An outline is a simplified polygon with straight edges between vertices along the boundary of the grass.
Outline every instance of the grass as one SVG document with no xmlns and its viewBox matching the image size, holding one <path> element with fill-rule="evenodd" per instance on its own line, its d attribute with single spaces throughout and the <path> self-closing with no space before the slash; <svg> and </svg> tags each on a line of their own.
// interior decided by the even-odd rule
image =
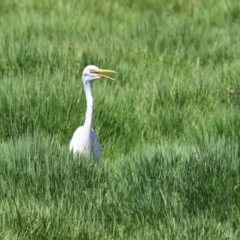
<svg viewBox="0 0 240 240">
<path fill-rule="evenodd" d="M 105 1 L 38 1 L 26 0 L 20 2 L 3 0 L 0 4 L 0 217 L 0 239 L 240 239 L 240 170 L 239 159 L 240 123 L 239 119 L 240 101 L 240 53 L 239 42 L 240 4 L 235 1 L 205 1 L 183 0 L 165 1 L 144 0 L 119 2 Z M 80 78 L 82 69 L 89 64 L 118 71 L 115 82 L 102 81 L 94 84 L 94 127 L 101 146 L 102 158 L 100 166 L 96 167 L 92 161 L 83 157 L 73 158 L 68 151 L 68 146 L 74 130 L 83 123 L 85 114 L 85 98 Z"/>
</svg>

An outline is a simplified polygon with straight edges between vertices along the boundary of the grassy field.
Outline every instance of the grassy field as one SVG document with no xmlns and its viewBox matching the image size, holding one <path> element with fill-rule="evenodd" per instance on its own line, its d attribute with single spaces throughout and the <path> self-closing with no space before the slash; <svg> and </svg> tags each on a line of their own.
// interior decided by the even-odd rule
<svg viewBox="0 0 240 240">
<path fill-rule="evenodd" d="M 27 0 L 1 0 L 0 6 L 0 239 L 190 239 L 240 239 L 240 40 L 240 2 L 233 0 L 205 0 L 201 1 L 187 0 L 137 0 L 112 1 L 46 0 L 41 1 Z M 82 69 L 89 64 L 117 71 L 116 82 L 102 80 L 94 84 L 94 128 L 101 146 L 102 157 L 100 166 L 96 167 L 93 160 L 82 157 L 73 158 L 67 149 L 74 130 L 84 122 L 86 104 L 81 79 Z"/>
</svg>

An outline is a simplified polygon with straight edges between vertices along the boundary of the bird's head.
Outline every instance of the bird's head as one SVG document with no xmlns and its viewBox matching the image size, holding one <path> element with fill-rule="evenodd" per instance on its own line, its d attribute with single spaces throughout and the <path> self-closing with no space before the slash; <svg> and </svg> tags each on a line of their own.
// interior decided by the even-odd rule
<svg viewBox="0 0 240 240">
<path fill-rule="evenodd" d="M 111 80 L 115 80 L 115 79 L 105 75 L 102 74 L 105 73 L 116 73 L 115 71 L 111 70 L 109 70 L 101 69 L 93 65 L 88 65 L 83 71 L 82 76 L 82 80 L 84 84 L 88 83 L 92 83 L 95 80 L 103 78 Z"/>
</svg>

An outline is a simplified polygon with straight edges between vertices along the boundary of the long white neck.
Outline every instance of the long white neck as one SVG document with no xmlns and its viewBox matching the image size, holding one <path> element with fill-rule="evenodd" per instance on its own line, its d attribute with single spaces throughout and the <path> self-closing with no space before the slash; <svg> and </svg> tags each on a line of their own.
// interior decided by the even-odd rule
<svg viewBox="0 0 240 240">
<path fill-rule="evenodd" d="M 93 107 L 93 103 L 92 90 L 92 86 L 90 82 L 86 82 L 84 85 L 84 87 L 86 98 L 87 106 L 85 119 L 84 126 L 88 129 L 90 130 L 92 126 Z"/>
</svg>

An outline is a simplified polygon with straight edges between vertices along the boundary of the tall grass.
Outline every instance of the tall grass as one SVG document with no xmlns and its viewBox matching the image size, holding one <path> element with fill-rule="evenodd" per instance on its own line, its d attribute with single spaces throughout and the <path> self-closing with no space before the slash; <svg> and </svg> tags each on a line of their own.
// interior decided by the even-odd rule
<svg viewBox="0 0 240 240">
<path fill-rule="evenodd" d="M 240 4 L 235 1 L 152 1 L 127 1 L 122 2 L 102 1 L 4 1 L 0 3 L 0 204 L 0 239 L 239 239 L 240 211 L 239 148 L 240 132 L 239 109 L 240 103 L 239 59 L 240 55 L 239 42 Z M 94 84 L 94 127 L 101 145 L 102 159 L 99 167 L 95 166 L 93 160 L 82 157 L 73 158 L 68 151 L 69 142 L 75 129 L 83 123 L 85 114 L 85 98 L 80 78 L 82 70 L 88 63 L 118 71 L 115 82 L 101 81 Z"/>
</svg>

